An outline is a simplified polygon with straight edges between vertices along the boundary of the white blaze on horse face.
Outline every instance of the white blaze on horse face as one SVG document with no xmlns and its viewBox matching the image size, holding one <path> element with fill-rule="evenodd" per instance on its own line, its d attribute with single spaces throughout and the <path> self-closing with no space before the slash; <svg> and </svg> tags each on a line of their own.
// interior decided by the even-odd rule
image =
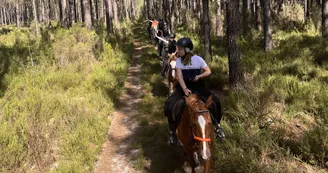
<svg viewBox="0 0 328 173">
<path fill-rule="evenodd" d="M 175 69 L 176 65 L 176 61 L 171 61 L 170 63 L 171 69 Z M 175 78 L 175 70 L 172 70 L 172 77 Z"/>
<path fill-rule="evenodd" d="M 198 122 L 201 128 L 202 132 L 202 138 L 205 138 L 205 128 L 206 122 L 205 118 L 201 115 L 199 115 L 198 118 Z"/>
<path fill-rule="evenodd" d="M 205 133 L 206 120 L 205 119 L 203 116 L 204 115 L 199 115 L 198 118 L 198 122 L 201 128 L 202 132 L 202 138 L 206 138 Z M 207 144 L 206 142 L 202 142 L 203 147 L 202 148 L 201 155 L 204 160 L 208 159 L 210 157 L 210 153 L 208 149 L 206 144 Z"/>
</svg>

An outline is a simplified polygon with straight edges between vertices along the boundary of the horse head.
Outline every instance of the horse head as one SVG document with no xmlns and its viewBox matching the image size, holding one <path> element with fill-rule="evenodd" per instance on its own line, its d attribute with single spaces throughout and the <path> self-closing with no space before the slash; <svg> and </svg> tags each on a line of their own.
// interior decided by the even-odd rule
<svg viewBox="0 0 328 173">
<path fill-rule="evenodd" d="M 171 54 L 173 55 L 170 55 L 168 60 L 169 64 L 169 69 L 171 73 L 170 75 L 172 75 L 174 81 L 176 77 L 175 68 L 176 68 L 176 64 L 177 56 L 175 54 Z"/>
<path fill-rule="evenodd" d="M 169 54 L 168 63 L 168 80 L 169 90 L 169 94 L 172 94 L 174 90 L 175 86 L 178 82 L 175 67 L 176 69 L 176 62 L 177 58 L 176 54 L 171 54 L 170 56 Z"/>
<path fill-rule="evenodd" d="M 208 109 L 212 103 L 212 96 L 211 96 L 207 99 L 206 103 L 203 102 L 198 95 L 194 94 L 191 94 L 187 97 L 185 97 L 185 101 L 190 115 L 190 125 L 193 137 L 194 140 L 197 146 L 201 156 L 204 160 L 210 159 L 212 155 L 212 149 L 213 131 L 213 127 L 211 118 L 210 113 Z"/>
</svg>

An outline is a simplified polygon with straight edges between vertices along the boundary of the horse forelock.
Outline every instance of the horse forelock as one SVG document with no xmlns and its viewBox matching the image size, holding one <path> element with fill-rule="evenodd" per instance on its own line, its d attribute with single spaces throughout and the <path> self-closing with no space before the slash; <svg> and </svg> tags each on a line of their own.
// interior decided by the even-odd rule
<svg viewBox="0 0 328 173">
<path fill-rule="evenodd" d="M 192 100 L 192 105 L 191 105 L 193 110 L 196 111 L 198 111 L 207 110 L 205 106 L 205 103 L 203 101 L 199 100 L 194 100 L 193 102 Z"/>
</svg>

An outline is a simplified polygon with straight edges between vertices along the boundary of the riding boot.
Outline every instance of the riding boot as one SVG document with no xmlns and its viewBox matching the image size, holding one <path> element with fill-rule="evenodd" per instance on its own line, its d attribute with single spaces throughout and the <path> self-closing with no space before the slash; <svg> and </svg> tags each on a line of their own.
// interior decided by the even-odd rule
<svg viewBox="0 0 328 173">
<path fill-rule="evenodd" d="M 177 138 L 175 130 L 176 130 L 175 127 L 175 125 L 173 124 L 169 124 L 170 133 L 169 140 L 169 144 L 172 145 L 176 145 L 177 143 Z"/>
<path fill-rule="evenodd" d="M 218 140 L 225 140 L 225 134 L 223 128 L 219 125 L 221 124 L 217 124 L 215 127 L 215 135 Z"/>
<path fill-rule="evenodd" d="M 223 129 L 218 121 L 212 113 L 210 113 L 211 118 L 214 125 L 214 129 L 215 135 L 217 140 L 225 140 L 225 134 Z M 212 109 L 212 107 L 209 108 Z"/>
</svg>

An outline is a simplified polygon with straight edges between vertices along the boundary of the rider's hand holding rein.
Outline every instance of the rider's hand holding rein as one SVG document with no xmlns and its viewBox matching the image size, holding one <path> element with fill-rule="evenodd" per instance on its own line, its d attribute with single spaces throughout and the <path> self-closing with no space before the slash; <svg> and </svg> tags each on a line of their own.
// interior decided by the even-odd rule
<svg viewBox="0 0 328 173">
<path fill-rule="evenodd" d="M 186 86 L 186 85 L 183 78 L 182 71 L 180 68 L 176 68 L 176 71 L 179 83 L 184 92 L 184 93 L 187 97 L 191 92 Z"/>
</svg>

